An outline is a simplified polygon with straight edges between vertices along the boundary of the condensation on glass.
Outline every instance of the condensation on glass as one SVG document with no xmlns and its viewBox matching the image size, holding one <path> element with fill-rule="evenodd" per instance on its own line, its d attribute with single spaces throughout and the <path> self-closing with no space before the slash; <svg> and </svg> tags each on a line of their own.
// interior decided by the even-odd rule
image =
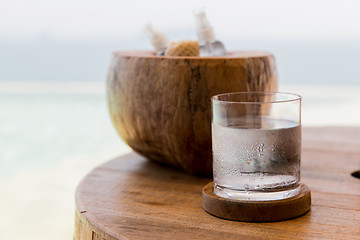
<svg viewBox="0 0 360 240">
<path fill-rule="evenodd" d="M 275 200 L 289 198 L 300 193 L 301 132 L 301 97 L 295 94 L 283 93 L 249 92 L 241 92 L 237 93 L 229 93 L 217 95 L 212 98 L 212 139 L 213 161 L 214 189 L 215 194 L 226 198 L 255 201 Z"/>
</svg>

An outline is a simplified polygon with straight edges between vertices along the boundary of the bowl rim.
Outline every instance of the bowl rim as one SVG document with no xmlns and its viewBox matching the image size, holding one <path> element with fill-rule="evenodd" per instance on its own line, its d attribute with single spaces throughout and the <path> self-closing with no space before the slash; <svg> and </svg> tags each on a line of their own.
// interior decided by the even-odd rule
<svg viewBox="0 0 360 240">
<path fill-rule="evenodd" d="M 260 51 L 256 50 L 252 51 L 248 50 L 244 51 L 239 50 L 237 51 L 229 51 L 227 52 L 228 54 L 224 56 L 212 56 L 208 57 L 190 56 L 160 56 L 156 55 L 155 51 L 145 50 L 134 50 L 132 51 L 114 51 L 113 54 L 114 57 L 142 58 L 161 59 L 163 60 L 166 59 L 183 59 L 202 60 L 207 59 L 205 60 L 214 59 L 218 60 L 221 59 L 240 59 L 268 57 L 272 57 L 274 56 L 270 53 L 266 51 Z"/>
</svg>

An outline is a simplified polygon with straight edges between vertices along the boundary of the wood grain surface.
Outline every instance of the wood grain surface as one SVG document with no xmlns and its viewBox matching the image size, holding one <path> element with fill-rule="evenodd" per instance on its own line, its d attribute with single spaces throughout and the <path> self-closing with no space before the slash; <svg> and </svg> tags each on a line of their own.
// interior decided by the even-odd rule
<svg viewBox="0 0 360 240">
<path fill-rule="evenodd" d="M 107 83 L 107 95 L 110 115 L 114 126 L 122 139 L 133 149 L 149 159 L 171 165 L 196 175 L 211 175 L 212 171 L 211 140 L 211 97 L 220 93 L 246 91 L 256 91 L 277 92 L 277 75 L 274 56 L 270 53 L 254 51 L 250 52 L 230 52 L 227 56 L 217 57 L 176 57 L 156 56 L 150 51 L 137 52 L 115 52 L 110 65 Z"/>
<path fill-rule="evenodd" d="M 281 222 L 259 223 L 238 222 L 217 218 L 205 212 L 202 208 L 201 190 L 211 179 L 192 176 L 170 167 L 148 161 L 139 155 L 133 153 L 110 161 L 100 166 L 87 175 L 79 185 L 76 194 L 75 240 L 81 240 L 100 239 L 104 240 L 125 239 L 353 239 L 360 239 L 360 179 L 351 176 L 352 172 L 360 169 L 360 128 L 331 128 L 303 128 L 302 175 L 302 182 L 311 188 L 312 200 L 311 211 L 298 218 Z"/>
</svg>

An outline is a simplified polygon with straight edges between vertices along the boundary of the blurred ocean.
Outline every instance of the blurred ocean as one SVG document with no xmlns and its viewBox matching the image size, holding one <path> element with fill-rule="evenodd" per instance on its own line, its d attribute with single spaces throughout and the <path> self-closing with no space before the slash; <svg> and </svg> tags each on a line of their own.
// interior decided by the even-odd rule
<svg viewBox="0 0 360 240">
<path fill-rule="evenodd" d="M 3 234 L 0 238 L 5 240 L 20 239 L 71 239 L 73 232 L 74 202 L 74 191 L 83 176 L 96 166 L 112 158 L 130 151 L 117 135 L 111 124 L 105 100 L 105 85 L 101 82 L 83 82 L 79 83 L 69 82 L 13 82 L 0 82 L 0 200 L 0 230 Z M 14 231 L 15 226 L 20 227 L 22 231 Z"/>
<path fill-rule="evenodd" d="M 120 39 L 109 41 L 64 41 L 56 40 L 46 36 L 39 39 L 23 41 L 15 40 L 0 40 L 0 80 L 43 81 L 105 81 L 112 52 L 117 49 L 153 49 L 145 36 L 141 35 L 130 39 Z M 359 59 L 360 55 L 360 42 L 356 39 L 351 40 L 311 39 L 307 40 L 265 39 L 260 40 L 244 39 L 232 39 L 224 42 L 227 49 L 264 50 L 273 53 L 276 58 L 280 84 L 295 84 L 360 85 L 360 71 L 356 70 L 360 67 Z M 174 39 L 180 38 L 174 35 Z M 184 36 L 189 35 L 183 32 Z"/>
</svg>

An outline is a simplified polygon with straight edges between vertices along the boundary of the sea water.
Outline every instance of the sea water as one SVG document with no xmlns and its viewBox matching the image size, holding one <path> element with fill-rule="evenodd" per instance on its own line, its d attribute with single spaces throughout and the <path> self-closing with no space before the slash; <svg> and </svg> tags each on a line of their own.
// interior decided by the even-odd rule
<svg viewBox="0 0 360 240">
<path fill-rule="evenodd" d="M 238 121 L 238 125 L 224 126 L 213 123 L 212 127 L 213 149 L 213 169 L 215 186 L 214 191 L 217 195 L 229 198 L 252 200 L 269 200 L 282 199 L 294 196 L 300 192 L 300 171 L 301 149 L 301 125 L 295 122 L 291 121 L 275 119 L 261 119 L 245 118 Z"/>
</svg>

